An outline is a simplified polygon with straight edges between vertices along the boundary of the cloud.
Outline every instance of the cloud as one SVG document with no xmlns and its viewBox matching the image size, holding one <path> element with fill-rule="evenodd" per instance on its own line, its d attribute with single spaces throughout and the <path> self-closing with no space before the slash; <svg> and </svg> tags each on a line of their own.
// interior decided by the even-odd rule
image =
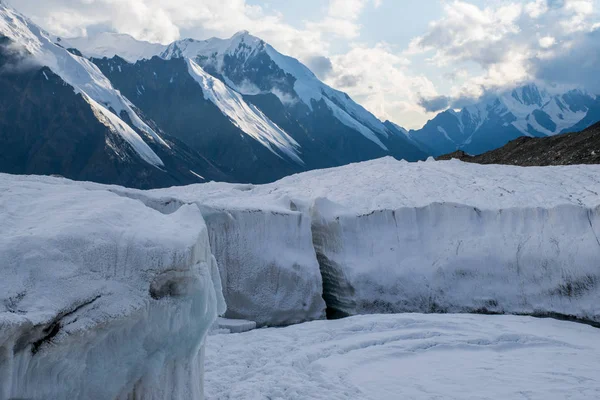
<svg viewBox="0 0 600 400">
<path fill-rule="evenodd" d="M 314 56 L 306 58 L 306 64 L 320 79 L 324 79 L 329 76 L 333 69 L 333 65 L 329 57 L 321 56 Z"/>
<path fill-rule="evenodd" d="M 352 39 L 359 36 L 361 27 L 357 22 L 362 12 L 367 5 L 371 4 L 375 7 L 379 7 L 381 0 L 329 0 L 326 16 L 322 19 L 317 21 L 312 21 L 306 22 L 306 28 L 311 31 L 317 31 L 326 34 L 331 34 L 337 37 L 348 39 Z"/>
<path fill-rule="evenodd" d="M 5 74 L 11 74 L 27 72 L 32 70 L 36 70 L 42 67 L 42 64 L 35 58 L 30 56 L 24 48 L 16 45 L 7 38 L 0 38 L 0 75 Z"/>
<path fill-rule="evenodd" d="M 548 82 L 571 85 L 582 85 L 587 89 L 597 94 L 600 94 L 600 80 L 599 76 L 600 56 L 600 26 L 598 28 L 590 32 L 584 34 L 569 43 L 563 44 L 561 50 L 553 52 L 549 57 L 535 59 L 533 63 L 534 74 L 537 78 Z"/>
<path fill-rule="evenodd" d="M 371 47 L 361 44 L 354 44 L 348 53 L 331 56 L 333 69 L 326 83 L 345 91 L 353 98 L 383 120 L 388 119 L 400 122 L 408 128 L 417 127 L 431 115 L 423 114 L 423 109 L 418 103 L 420 93 L 425 97 L 438 95 L 431 81 L 423 75 L 416 75 L 411 72 L 409 60 L 399 54 L 393 47 L 386 43 L 380 43 Z"/>
<path fill-rule="evenodd" d="M 424 108 L 428 112 L 437 112 L 445 110 L 449 107 L 450 103 L 450 98 L 446 96 L 442 95 L 440 96 L 435 96 L 430 98 L 426 98 L 422 97 L 419 101 L 419 105 Z"/>
<path fill-rule="evenodd" d="M 274 11 L 269 11 L 258 5 L 250 5 L 244 0 L 94 0 L 8 0 L 10 4 L 53 33 L 65 37 L 84 36 L 95 27 L 102 26 L 119 33 L 126 33 L 137 39 L 166 44 L 184 37 L 203 39 L 214 36 L 221 37 L 229 37 L 238 31 L 245 29 L 264 39 L 282 51 L 297 57 L 318 54 L 327 54 L 329 46 L 322 32 L 293 27 L 284 21 L 283 15 Z"/>
<path fill-rule="evenodd" d="M 438 67 L 453 68 L 459 71 L 470 65 L 472 71 L 474 66 L 482 72 L 457 79 L 458 74 L 449 74 L 457 80 L 448 96 L 453 99 L 475 98 L 493 90 L 501 90 L 530 80 L 545 80 L 550 83 L 559 82 L 589 86 L 592 79 L 593 63 L 597 66 L 598 38 L 591 32 L 595 26 L 594 0 L 532 0 L 524 2 L 512 1 L 498 2 L 486 7 L 480 7 L 465 1 L 455 0 L 444 4 L 444 17 L 431 23 L 427 32 L 413 40 L 405 54 L 409 57 L 421 54 L 429 55 L 428 62 Z M 429 102 L 421 102 L 425 109 L 431 109 Z"/>
<path fill-rule="evenodd" d="M 342 75 L 338 77 L 337 77 L 335 81 L 335 86 L 340 88 L 341 89 L 345 89 L 352 88 L 356 87 L 360 83 L 362 79 L 360 76 L 354 75 Z"/>
</svg>

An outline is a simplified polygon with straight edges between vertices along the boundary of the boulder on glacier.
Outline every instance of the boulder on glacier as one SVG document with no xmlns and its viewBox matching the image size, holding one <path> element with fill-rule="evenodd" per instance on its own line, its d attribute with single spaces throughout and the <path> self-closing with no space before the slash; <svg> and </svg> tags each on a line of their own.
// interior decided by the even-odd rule
<svg viewBox="0 0 600 400">
<path fill-rule="evenodd" d="M 210 251 L 207 229 L 198 206 L 185 204 L 168 214 L 146 206 L 142 202 L 118 195 L 105 186 L 44 177 L 18 177 L 0 174 L 0 276 L 0 398 L 65 399 L 179 399 L 202 398 L 203 346 L 205 336 L 224 306 L 216 262 Z"/>
</svg>

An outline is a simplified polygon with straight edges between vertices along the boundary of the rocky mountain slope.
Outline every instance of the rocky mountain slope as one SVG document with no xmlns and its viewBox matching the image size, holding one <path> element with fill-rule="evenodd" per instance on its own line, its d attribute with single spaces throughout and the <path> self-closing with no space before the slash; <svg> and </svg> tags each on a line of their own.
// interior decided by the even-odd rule
<svg viewBox="0 0 600 400">
<path fill-rule="evenodd" d="M 567 165 L 578 164 L 600 164 L 600 122 L 583 131 L 544 138 L 537 138 L 523 137 L 515 140 L 500 148 L 477 156 L 473 156 L 461 151 L 439 157 L 440 161 L 455 158 L 464 161 L 482 164 L 503 164 L 527 166 Z"/>
</svg>

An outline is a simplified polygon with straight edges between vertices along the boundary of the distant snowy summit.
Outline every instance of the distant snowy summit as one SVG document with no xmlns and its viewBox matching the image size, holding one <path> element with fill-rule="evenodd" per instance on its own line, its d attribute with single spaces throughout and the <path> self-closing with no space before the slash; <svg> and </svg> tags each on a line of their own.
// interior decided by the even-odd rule
<svg viewBox="0 0 600 400">
<path fill-rule="evenodd" d="M 439 114 L 421 129 L 409 133 L 410 137 L 428 149 L 430 153 L 436 156 L 462 150 L 471 154 L 480 154 L 501 147 L 510 141 L 522 136 L 537 137 L 555 136 L 562 133 L 582 131 L 600 120 L 600 97 L 581 89 L 553 87 L 532 83 L 493 95 L 486 96 L 477 104 L 466 107 L 459 111 L 448 110 Z"/>
</svg>

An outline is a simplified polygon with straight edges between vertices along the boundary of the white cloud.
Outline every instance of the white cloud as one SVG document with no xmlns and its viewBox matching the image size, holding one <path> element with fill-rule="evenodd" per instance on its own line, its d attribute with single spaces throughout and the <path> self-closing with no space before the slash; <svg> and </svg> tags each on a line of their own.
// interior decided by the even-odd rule
<svg viewBox="0 0 600 400">
<path fill-rule="evenodd" d="M 551 47 L 556 43 L 556 39 L 554 37 L 550 36 L 545 36 L 539 39 L 539 44 L 541 48 L 546 49 Z"/>
<path fill-rule="evenodd" d="M 371 4 L 375 7 L 379 7 L 382 0 L 329 0 L 329 5 L 327 9 L 327 14 L 322 20 L 314 22 L 306 22 L 306 28 L 312 31 L 316 30 L 325 33 L 329 33 L 341 38 L 352 39 L 358 37 L 360 33 L 360 25 L 356 22 L 367 5 Z"/>
<path fill-rule="evenodd" d="M 247 4 L 245 0 L 98 0 L 9 0 L 12 5 L 52 32 L 65 37 L 86 35 L 89 28 L 98 25 L 117 32 L 129 34 L 137 39 L 163 43 L 168 43 L 181 38 L 182 32 L 197 38 L 207 38 L 213 36 L 228 37 L 241 30 L 246 29 L 268 41 L 283 51 L 299 56 L 327 52 L 328 44 L 323 38 L 322 32 L 294 28 L 283 21 L 283 16 L 276 12 L 269 12 L 259 6 Z"/>
<path fill-rule="evenodd" d="M 407 124 L 408 128 L 417 127 L 426 116 L 422 116 L 415 120 L 418 113 L 422 114 L 422 110 L 418 103 L 421 95 L 433 96 L 438 95 L 431 81 L 424 76 L 412 74 L 409 69 L 410 64 L 409 60 L 395 53 L 388 44 L 380 43 L 373 47 L 369 47 L 356 43 L 348 53 L 331 57 L 333 68 L 327 83 L 346 92 L 381 119 L 390 119 L 394 121 L 419 121 Z"/>
<path fill-rule="evenodd" d="M 449 94 L 454 99 L 469 97 L 476 98 L 488 92 L 516 85 L 525 81 L 539 79 L 541 70 L 558 81 L 560 73 L 550 66 L 560 55 L 568 52 L 573 48 L 580 49 L 579 45 L 594 27 L 594 0 L 534 0 L 523 3 L 515 0 L 499 2 L 484 8 L 464 1 L 456 0 L 444 4 L 444 17 L 431 23 L 429 29 L 424 35 L 414 39 L 406 53 L 407 55 L 430 54 L 429 62 L 438 66 L 452 66 L 458 71 L 469 65 L 475 65 L 482 73 L 457 79 Z M 573 76 L 564 69 L 563 74 Z M 582 76 L 580 83 L 586 84 Z M 593 50 L 589 55 L 594 59 Z M 579 49 L 577 54 L 583 54 Z M 576 80 L 571 79 L 573 85 Z"/>
</svg>

